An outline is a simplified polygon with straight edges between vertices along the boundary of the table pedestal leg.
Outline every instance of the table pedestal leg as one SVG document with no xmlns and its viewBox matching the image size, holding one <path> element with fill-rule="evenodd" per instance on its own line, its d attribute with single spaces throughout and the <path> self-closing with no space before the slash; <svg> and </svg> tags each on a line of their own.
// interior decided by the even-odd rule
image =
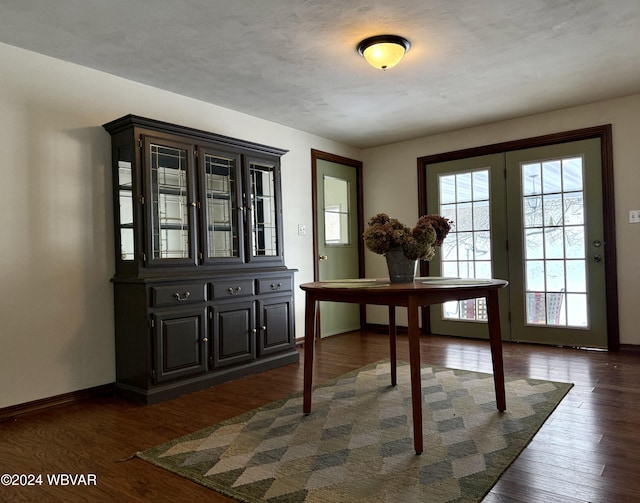
<svg viewBox="0 0 640 503">
<path fill-rule="evenodd" d="M 506 402 L 504 382 L 504 375 L 500 321 L 499 312 L 499 305 L 498 292 L 492 289 L 487 296 L 487 309 L 489 333 L 490 344 L 494 377 L 494 384 L 496 396 L 497 408 L 500 411 L 506 411 Z"/>
<path fill-rule="evenodd" d="M 395 306 L 389 306 L 389 341 L 390 347 L 389 349 L 390 359 L 391 383 L 392 387 L 397 385 L 397 375 L 396 352 L 396 346 L 397 330 L 395 316 Z"/>
<path fill-rule="evenodd" d="M 423 450 L 422 404 L 421 381 L 420 354 L 420 334 L 418 322 L 419 316 L 419 306 L 417 301 L 414 297 L 410 296 L 408 300 L 408 331 L 411 381 L 411 390 L 414 428 L 414 447 L 417 454 L 421 454 Z"/>
<path fill-rule="evenodd" d="M 313 376 L 313 358 L 315 331 L 316 307 L 317 303 L 311 294 L 307 291 L 305 299 L 305 321 L 304 366 L 303 401 L 303 413 L 308 415 L 311 411 L 312 380 Z"/>
</svg>

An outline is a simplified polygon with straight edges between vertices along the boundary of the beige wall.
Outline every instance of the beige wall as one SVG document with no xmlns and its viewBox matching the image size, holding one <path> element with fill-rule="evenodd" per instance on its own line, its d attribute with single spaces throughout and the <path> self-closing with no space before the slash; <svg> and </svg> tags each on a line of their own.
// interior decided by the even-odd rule
<svg viewBox="0 0 640 503">
<path fill-rule="evenodd" d="M 285 254 L 287 266 L 301 270 L 296 276 L 297 283 L 313 280 L 312 235 L 297 236 L 297 225 L 302 222 L 312 229 L 310 150 L 314 148 L 357 159 L 359 150 L 263 120 L 9 46 L 0 44 L 0 118 L 2 129 L 0 136 L 0 188 L 2 241 L 0 255 L 0 408 L 111 382 L 115 380 L 113 309 L 111 278 L 114 270 L 110 167 L 110 136 L 100 125 L 130 113 L 288 149 L 282 161 Z M 302 327 L 304 302 L 300 290 L 296 299 L 296 326 Z"/>
<path fill-rule="evenodd" d="M 282 161 L 283 177 L 286 264 L 299 270 L 296 283 L 313 280 L 312 235 L 297 236 L 297 225 L 302 222 L 312 229 L 310 152 L 313 148 L 364 161 L 365 217 L 382 210 L 410 223 L 417 215 L 416 158 L 424 155 L 607 123 L 613 123 L 621 333 L 621 343 L 640 344 L 640 311 L 636 308 L 634 295 L 640 280 L 640 263 L 635 259 L 640 245 L 640 225 L 627 224 L 629 209 L 640 209 L 638 166 L 640 142 L 640 95 L 376 148 L 363 151 L 263 120 L 9 46 L 0 44 L 0 118 L 2 126 L 0 137 L 0 188 L 2 241 L 0 255 L 0 408 L 111 382 L 115 376 L 111 278 L 114 271 L 109 137 L 100 124 L 131 113 L 288 149 Z M 386 275 L 382 258 L 367 251 L 367 276 Z M 296 327 L 301 336 L 303 324 L 303 297 L 296 292 Z M 386 315 L 371 307 L 370 322 L 386 323 Z"/>
<path fill-rule="evenodd" d="M 416 180 L 417 176 L 417 158 L 422 156 L 599 125 L 612 123 L 614 166 L 615 208 L 617 245 L 620 340 L 622 344 L 640 344 L 640 313 L 635 296 L 640 282 L 640 262 L 638 258 L 640 247 L 640 224 L 628 224 L 629 210 L 640 209 L 640 94 L 628 97 L 612 100 L 451 132 L 366 150 L 363 157 L 365 167 L 364 188 L 365 195 L 364 208 L 366 217 L 379 212 L 386 212 L 409 224 L 417 219 L 418 209 Z M 383 258 L 367 251 L 367 276 L 373 277 L 387 274 Z M 386 323 L 386 311 L 371 306 L 368 311 L 368 321 L 375 323 Z M 401 312 L 398 323 L 407 323 Z"/>
</svg>

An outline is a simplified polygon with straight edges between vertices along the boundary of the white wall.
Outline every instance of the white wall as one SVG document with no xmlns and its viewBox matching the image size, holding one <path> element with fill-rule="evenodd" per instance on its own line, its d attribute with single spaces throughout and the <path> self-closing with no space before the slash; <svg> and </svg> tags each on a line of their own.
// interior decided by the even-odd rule
<svg viewBox="0 0 640 503">
<path fill-rule="evenodd" d="M 620 339 L 621 344 L 640 344 L 640 310 L 637 306 L 637 295 L 640 282 L 640 261 L 638 255 L 640 248 L 640 224 L 628 224 L 628 210 L 640 209 L 640 95 L 605 101 L 577 107 L 495 123 L 365 150 L 362 155 L 365 167 L 364 186 L 364 204 L 365 218 L 383 211 L 410 225 L 418 218 L 417 186 L 417 158 L 422 156 L 599 125 L 612 123 L 613 137 L 615 215 L 616 222 Z M 368 277 L 385 276 L 386 268 L 383 258 L 367 251 L 366 260 Z M 387 323 L 386 309 L 369 307 L 367 320 L 372 323 Z M 407 324 L 401 312 L 397 323 Z"/>
<path fill-rule="evenodd" d="M 295 282 L 313 281 L 312 236 L 297 236 L 297 223 L 303 223 L 312 228 L 310 152 L 313 148 L 356 159 L 361 153 L 356 149 L 263 120 L 2 44 L 0 44 L 0 160 L 0 227 L 2 231 L 0 259 L 0 408 L 108 383 L 115 380 L 113 306 L 111 278 L 114 272 L 110 166 L 110 136 L 100 125 L 130 113 L 287 149 L 282 165 L 285 255 L 287 267 L 300 269 Z M 298 331 L 303 330 L 303 292 L 296 289 L 296 316 Z"/>
</svg>

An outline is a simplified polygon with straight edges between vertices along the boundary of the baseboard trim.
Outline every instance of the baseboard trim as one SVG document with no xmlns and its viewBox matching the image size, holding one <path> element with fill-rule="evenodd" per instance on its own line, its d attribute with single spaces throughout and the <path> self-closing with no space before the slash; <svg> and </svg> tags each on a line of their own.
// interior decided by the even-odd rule
<svg viewBox="0 0 640 503">
<path fill-rule="evenodd" d="M 389 334 L 389 325 L 381 324 L 376 324 L 366 323 L 366 329 L 373 332 L 380 333 Z M 396 330 L 398 334 L 407 334 L 409 329 L 405 326 L 396 326 Z M 421 335 L 423 334 L 421 330 Z"/>
<path fill-rule="evenodd" d="M 67 393 L 3 408 L 0 408 L 0 422 L 11 420 L 19 416 L 59 406 L 78 402 L 99 396 L 112 395 L 114 390 L 114 383 L 103 385 Z"/>
</svg>

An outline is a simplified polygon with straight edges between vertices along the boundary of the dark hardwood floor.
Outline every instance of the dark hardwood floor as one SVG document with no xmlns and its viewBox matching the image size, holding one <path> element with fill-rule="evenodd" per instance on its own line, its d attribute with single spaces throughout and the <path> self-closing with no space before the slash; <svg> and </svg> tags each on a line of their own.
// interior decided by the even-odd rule
<svg viewBox="0 0 640 503">
<path fill-rule="evenodd" d="M 0 423 L 0 473 L 43 474 L 43 485 L 0 487 L 0 502 L 191 502 L 195 501 L 228 502 L 232 500 L 138 459 L 127 459 L 134 453 L 234 416 L 302 389 L 302 362 L 296 364 L 220 385 L 204 391 L 152 406 L 135 405 L 114 397 L 97 397 L 82 402 L 31 413 Z M 521 376 L 570 382 L 576 384 L 533 440 L 486 497 L 485 502 L 563 502 L 640 502 L 640 354 L 631 352 L 612 353 L 507 343 L 504 347 L 506 375 Z M 385 334 L 357 332 L 325 339 L 317 348 L 313 382 L 319 383 L 369 363 L 388 357 L 388 340 Z M 491 373 L 490 351 L 486 341 L 430 336 L 422 339 L 422 362 L 431 364 Z M 88 486 L 49 485 L 46 476 L 59 473 L 95 475 L 97 484 Z M 407 336 L 399 335 L 398 358 L 408 361 Z"/>
</svg>

